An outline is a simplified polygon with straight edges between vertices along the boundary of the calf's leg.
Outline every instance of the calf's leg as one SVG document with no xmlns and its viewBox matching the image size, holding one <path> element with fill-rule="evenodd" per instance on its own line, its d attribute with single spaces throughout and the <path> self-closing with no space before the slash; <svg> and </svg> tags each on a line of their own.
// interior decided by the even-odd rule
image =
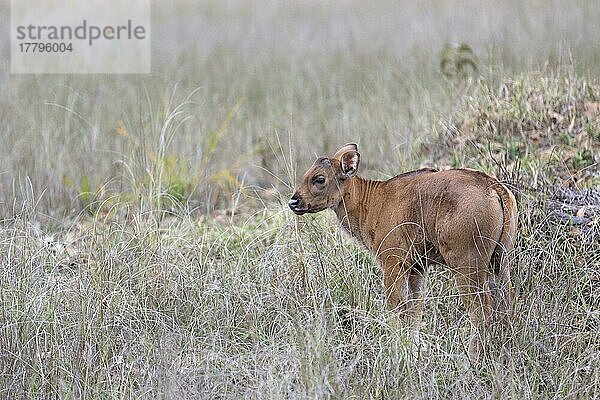
<svg viewBox="0 0 600 400">
<path fill-rule="evenodd" d="M 408 262 L 394 262 L 389 258 L 383 262 L 384 284 L 386 298 L 388 309 L 394 313 L 398 319 L 401 328 L 406 328 L 416 344 L 418 344 L 418 337 L 423 311 L 423 275 L 421 271 L 412 267 Z"/>
<path fill-rule="evenodd" d="M 475 362 L 480 359 L 483 346 L 483 338 L 485 334 L 486 326 L 490 319 L 491 312 L 493 308 L 493 299 L 489 289 L 486 284 L 489 274 L 485 271 L 467 267 L 455 270 L 455 278 L 461 298 L 468 314 L 471 325 L 471 329 L 469 341 L 468 354 L 470 360 Z"/>
</svg>

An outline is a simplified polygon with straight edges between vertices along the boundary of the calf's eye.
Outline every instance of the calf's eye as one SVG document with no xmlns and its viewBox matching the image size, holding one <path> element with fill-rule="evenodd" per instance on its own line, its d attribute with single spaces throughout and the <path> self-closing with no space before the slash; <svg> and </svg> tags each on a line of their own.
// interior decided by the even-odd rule
<svg viewBox="0 0 600 400">
<path fill-rule="evenodd" d="M 313 181 L 314 184 L 324 184 L 325 182 L 325 177 L 323 176 L 317 176 Z"/>
</svg>

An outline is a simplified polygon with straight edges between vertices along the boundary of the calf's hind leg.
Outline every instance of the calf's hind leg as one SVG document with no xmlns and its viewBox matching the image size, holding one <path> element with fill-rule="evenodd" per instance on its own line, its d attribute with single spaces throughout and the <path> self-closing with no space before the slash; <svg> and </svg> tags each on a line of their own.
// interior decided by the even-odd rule
<svg viewBox="0 0 600 400">
<path fill-rule="evenodd" d="M 492 255 L 500 236 L 499 228 L 502 222 L 489 220 L 479 224 L 476 220 L 471 224 L 452 224 L 447 226 L 460 226 L 462 229 L 453 229 L 446 232 L 440 239 L 440 252 L 450 270 L 453 272 L 461 298 L 468 314 L 471 326 L 468 355 L 472 362 L 476 362 L 480 357 L 483 346 L 483 337 L 495 307 L 492 293 L 495 283 L 491 261 Z"/>
<path fill-rule="evenodd" d="M 480 358 L 483 347 L 483 337 L 493 309 L 493 299 L 490 290 L 486 284 L 489 278 L 489 273 L 481 270 L 475 267 L 467 267 L 455 270 L 455 278 L 461 298 L 468 314 L 471 326 L 468 351 L 469 359 L 474 362 Z"/>
</svg>

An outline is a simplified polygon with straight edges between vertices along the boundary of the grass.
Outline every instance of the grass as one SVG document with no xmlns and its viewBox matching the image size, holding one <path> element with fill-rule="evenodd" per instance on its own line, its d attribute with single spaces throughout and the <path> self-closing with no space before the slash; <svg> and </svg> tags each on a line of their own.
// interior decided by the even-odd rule
<svg viewBox="0 0 600 400">
<path fill-rule="evenodd" d="M 348 243 L 326 218 L 309 218 L 298 223 L 281 210 L 266 210 L 251 217 L 238 217 L 233 224 L 173 217 L 158 221 L 154 215 L 140 215 L 128 223 L 79 222 L 62 228 L 51 241 L 40 233 L 27 217 L 15 218 L 3 232 L 2 263 L 7 266 L 2 276 L 3 356 L 3 397 L 42 397 L 48 392 L 76 398 L 117 397 L 293 397 L 442 397 L 514 397 L 593 398 L 598 392 L 598 245 L 580 241 L 567 226 L 552 223 L 536 205 L 523 202 L 523 215 L 535 222 L 522 226 L 519 259 L 513 270 L 518 296 L 511 336 L 492 346 L 489 364 L 478 370 L 469 369 L 464 351 L 468 325 L 448 271 L 436 268 L 431 271 L 421 359 L 413 361 L 401 336 L 389 326 L 384 310 L 379 271 L 373 261 L 352 242 Z"/>
<path fill-rule="evenodd" d="M 479 2 L 468 5 L 434 1 L 424 6 L 306 1 L 285 6 L 275 3 L 231 2 L 180 3 L 176 7 L 154 10 L 152 76 L 15 76 L 1 64 L 0 139 L 0 398 L 597 398 L 600 394 L 600 256 L 597 189 L 600 138 L 598 64 L 599 49 L 594 41 L 600 8 L 594 4 Z M 511 184 L 519 195 L 520 220 L 519 239 L 512 266 L 517 295 L 510 334 L 498 332 L 487 348 L 487 364 L 470 369 L 465 353 L 468 323 L 450 273 L 440 267 L 431 268 L 419 358 L 413 358 L 402 334 L 390 326 L 385 310 L 380 271 L 373 258 L 341 233 L 329 213 L 296 218 L 284 206 L 293 187 L 316 154 L 325 154 L 350 141 L 358 141 L 362 155 L 361 174 L 380 179 L 422 165 L 473 167 L 493 173 Z M 571 193 L 574 200 L 556 214 L 557 188 Z"/>
</svg>

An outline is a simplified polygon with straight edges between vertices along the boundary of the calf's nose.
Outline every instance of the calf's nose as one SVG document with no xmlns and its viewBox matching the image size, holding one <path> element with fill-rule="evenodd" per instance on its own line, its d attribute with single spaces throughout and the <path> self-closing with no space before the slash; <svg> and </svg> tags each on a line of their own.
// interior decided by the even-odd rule
<svg viewBox="0 0 600 400">
<path fill-rule="evenodd" d="M 293 197 L 289 200 L 288 205 L 291 210 L 295 210 L 299 203 L 299 199 L 294 197 Z"/>
</svg>

